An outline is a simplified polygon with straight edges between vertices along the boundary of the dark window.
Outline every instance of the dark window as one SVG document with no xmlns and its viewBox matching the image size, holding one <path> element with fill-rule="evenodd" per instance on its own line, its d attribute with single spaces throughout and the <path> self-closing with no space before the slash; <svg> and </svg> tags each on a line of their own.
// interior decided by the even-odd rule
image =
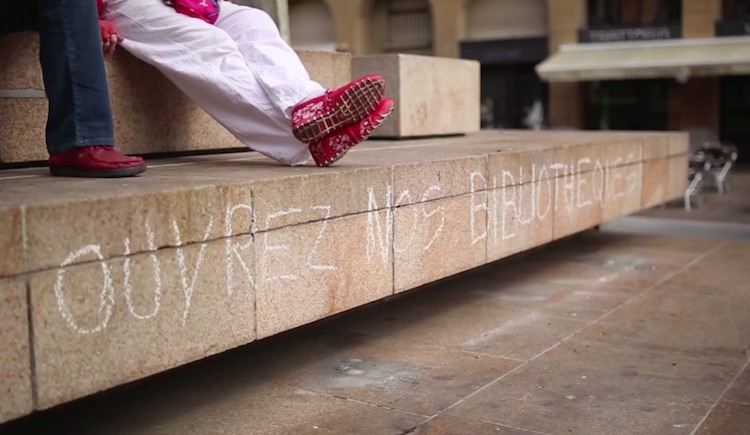
<svg viewBox="0 0 750 435">
<path fill-rule="evenodd" d="M 723 0 L 723 17 L 724 21 L 746 21 L 750 20 L 750 0 Z"/>
<path fill-rule="evenodd" d="M 620 130 L 637 130 L 662 131 L 668 129 L 668 107 L 669 87 L 673 81 L 667 80 L 627 80 L 625 81 L 609 81 L 593 82 L 587 84 L 585 128 L 595 130 L 603 129 Z"/>
<path fill-rule="evenodd" d="M 677 25 L 681 24 L 682 8 L 682 0 L 588 0 L 589 28 L 597 28 L 639 26 L 652 26 Z"/>
</svg>

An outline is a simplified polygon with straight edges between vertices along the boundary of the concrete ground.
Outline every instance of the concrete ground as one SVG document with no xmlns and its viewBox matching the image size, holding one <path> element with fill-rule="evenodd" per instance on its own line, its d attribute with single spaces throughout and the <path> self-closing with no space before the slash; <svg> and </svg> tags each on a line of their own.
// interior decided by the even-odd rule
<svg viewBox="0 0 750 435">
<path fill-rule="evenodd" d="M 703 226 L 675 226 L 669 222 L 691 220 L 677 213 L 657 219 L 619 222 L 406 294 L 402 297 L 351 312 L 331 320 L 275 337 L 117 390 L 0 426 L 0 434 L 70 434 L 81 435 L 180 434 L 708 434 L 735 435 L 750 433 L 750 238 L 744 238 L 749 224 L 730 213 Z M 733 202 L 735 210 L 750 210 L 750 190 L 736 189 L 721 201 Z"/>
</svg>

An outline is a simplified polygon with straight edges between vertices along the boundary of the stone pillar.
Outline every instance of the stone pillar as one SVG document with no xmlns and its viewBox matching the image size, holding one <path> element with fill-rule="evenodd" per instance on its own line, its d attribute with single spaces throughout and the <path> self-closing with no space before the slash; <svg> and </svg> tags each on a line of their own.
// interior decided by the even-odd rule
<svg viewBox="0 0 750 435">
<path fill-rule="evenodd" d="M 273 18 L 277 25 L 283 38 L 290 43 L 289 21 L 288 4 L 288 0 L 234 0 L 235 3 L 252 7 L 264 10 Z"/>
<path fill-rule="evenodd" d="M 722 17 L 722 0 L 683 0 L 682 3 L 682 33 L 684 38 L 711 38 L 716 36 L 715 31 L 715 22 Z"/>
<path fill-rule="evenodd" d="M 340 50 L 349 52 L 355 55 L 361 55 L 368 54 L 368 47 L 369 21 L 374 5 L 374 0 L 325 0 L 330 9 L 335 26 L 336 42 Z"/>
<path fill-rule="evenodd" d="M 430 0 L 433 30 L 433 53 L 435 56 L 456 58 L 460 56 L 460 49 L 459 44 L 466 34 L 466 12 L 468 0 Z"/>
<path fill-rule="evenodd" d="M 671 87 L 668 101 L 669 119 L 669 129 L 679 131 L 694 129 L 710 129 L 718 133 L 720 112 L 719 106 L 720 94 L 719 77 L 696 77 L 683 84 L 676 83 Z"/>
<path fill-rule="evenodd" d="M 556 53 L 562 44 L 578 43 L 578 30 L 587 27 L 587 0 L 547 0 L 549 32 L 549 50 L 551 54 Z M 583 98 L 583 83 L 550 83 L 549 90 L 549 123 L 551 127 L 583 128 L 585 113 L 585 108 Z"/>
</svg>

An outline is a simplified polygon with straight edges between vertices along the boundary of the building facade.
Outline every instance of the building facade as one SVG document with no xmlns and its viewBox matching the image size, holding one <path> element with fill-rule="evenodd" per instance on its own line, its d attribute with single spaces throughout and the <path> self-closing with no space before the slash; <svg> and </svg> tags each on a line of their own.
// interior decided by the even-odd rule
<svg viewBox="0 0 750 435">
<path fill-rule="evenodd" d="M 525 128 L 532 109 L 541 107 L 545 126 L 552 128 L 650 130 L 707 130 L 739 146 L 742 161 L 750 159 L 750 92 L 750 0 L 289 0 L 292 44 L 298 47 L 348 51 L 356 55 L 398 52 L 478 59 L 482 65 L 483 124 L 488 127 Z"/>
</svg>

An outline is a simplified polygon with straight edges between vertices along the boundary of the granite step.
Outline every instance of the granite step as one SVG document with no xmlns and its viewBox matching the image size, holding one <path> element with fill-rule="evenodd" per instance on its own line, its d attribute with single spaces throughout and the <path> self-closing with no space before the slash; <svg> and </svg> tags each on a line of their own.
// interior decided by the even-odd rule
<svg viewBox="0 0 750 435">
<path fill-rule="evenodd" d="M 151 169 L 140 178 L 112 180 L 50 179 L 42 168 L 0 172 L 0 244 L 0 322 L 0 422 L 80 398 L 307 324 L 533 248 L 681 196 L 687 183 L 687 135 L 678 133 L 557 132 L 487 131 L 467 136 L 395 142 L 371 141 L 361 144 L 334 168 L 282 167 L 255 153 L 184 157 L 150 162 Z"/>
</svg>

